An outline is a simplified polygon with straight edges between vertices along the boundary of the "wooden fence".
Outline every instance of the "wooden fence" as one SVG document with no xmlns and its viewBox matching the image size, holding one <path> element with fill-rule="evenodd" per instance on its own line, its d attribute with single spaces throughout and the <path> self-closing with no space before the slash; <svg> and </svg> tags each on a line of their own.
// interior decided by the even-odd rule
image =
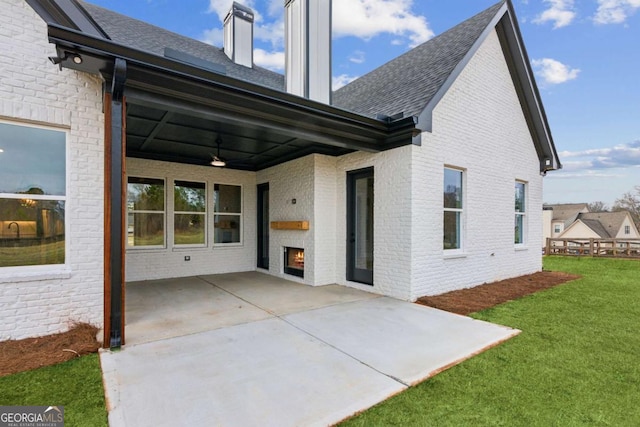
<svg viewBox="0 0 640 427">
<path fill-rule="evenodd" d="M 559 238 L 547 238 L 546 245 L 544 253 L 548 255 L 582 256 L 601 257 L 640 258 L 640 239 L 581 239 Z"/>
</svg>

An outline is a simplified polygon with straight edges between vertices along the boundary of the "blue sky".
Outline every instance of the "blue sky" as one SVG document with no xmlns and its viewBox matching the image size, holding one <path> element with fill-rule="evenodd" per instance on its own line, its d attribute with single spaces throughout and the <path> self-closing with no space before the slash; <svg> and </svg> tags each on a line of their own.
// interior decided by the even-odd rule
<svg viewBox="0 0 640 427">
<path fill-rule="evenodd" d="M 561 171 L 549 173 L 545 180 L 545 203 L 602 201 L 608 204 L 640 184 L 640 0 L 513 0 L 523 36 L 534 70 L 555 142 L 565 168 Z M 367 72 L 492 5 L 495 0 L 333 0 L 333 74 L 335 88 Z M 118 12 L 218 46 L 222 46 L 222 20 L 233 0 L 91 0 L 96 4 Z M 245 0 L 240 2 L 254 9 L 256 16 L 254 61 L 258 64 L 281 72 L 284 60 L 283 45 L 283 0 Z"/>
</svg>

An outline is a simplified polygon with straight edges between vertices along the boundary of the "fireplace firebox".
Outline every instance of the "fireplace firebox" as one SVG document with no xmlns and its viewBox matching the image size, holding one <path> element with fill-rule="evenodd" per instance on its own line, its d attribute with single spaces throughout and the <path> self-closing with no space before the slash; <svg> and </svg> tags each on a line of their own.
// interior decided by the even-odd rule
<svg viewBox="0 0 640 427">
<path fill-rule="evenodd" d="M 284 255 L 284 273 L 294 275 L 303 278 L 304 276 L 304 249 L 298 248 L 286 247 Z"/>
</svg>

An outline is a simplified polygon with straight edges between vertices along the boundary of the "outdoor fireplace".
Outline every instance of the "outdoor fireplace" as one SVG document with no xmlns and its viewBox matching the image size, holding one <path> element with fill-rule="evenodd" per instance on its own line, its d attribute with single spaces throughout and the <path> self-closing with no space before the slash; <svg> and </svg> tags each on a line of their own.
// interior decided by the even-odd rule
<svg viewBox="0 0 640 427">
<path fill-rule="evenodd" d="M 287 274 L 294 275 L 300 277 L 304 277 L 304 249 L 300 248 L 285 247 L 284 260 L 284 272 Z"/>
</svg>

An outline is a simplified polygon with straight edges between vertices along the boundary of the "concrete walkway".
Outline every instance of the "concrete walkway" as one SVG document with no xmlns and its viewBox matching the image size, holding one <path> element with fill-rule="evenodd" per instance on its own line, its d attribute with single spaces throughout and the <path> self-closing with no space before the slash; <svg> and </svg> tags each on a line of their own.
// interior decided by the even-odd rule
<svg viewBox="0 0 640 427">
<path fill-rule="evenodd" d="M 196 425 L 219 426 L 319 426 L 330 425 L 369 407 L 446 368 L 516 335 L 520 331 L 417 305 L 334 285 L 313 288 L 258 273 L 231 274 L 136 283 L 127 286 L 127 346 L 120 352 L 101 352 L 101 358 L 111 426 L 167 426 Z"/>
</svg>

